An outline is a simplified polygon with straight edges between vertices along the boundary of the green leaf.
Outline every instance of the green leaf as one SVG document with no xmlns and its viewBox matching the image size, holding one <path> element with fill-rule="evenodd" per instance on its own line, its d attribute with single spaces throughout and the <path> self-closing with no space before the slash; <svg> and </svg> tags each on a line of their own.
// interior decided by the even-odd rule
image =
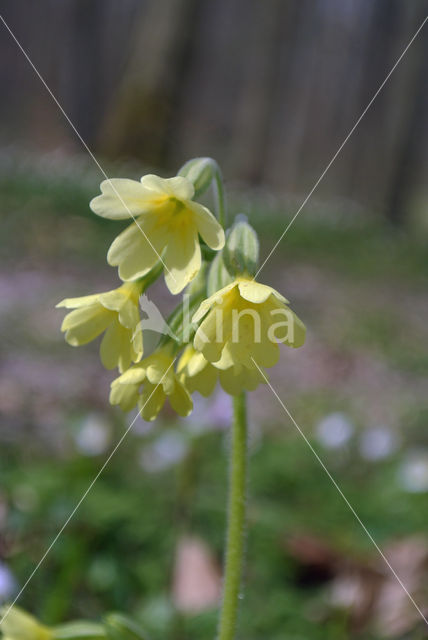
<svg viewBox="0 0 428 640">
<path fill-rule="evenodd" d="M 105 626 L 107 633 L 107 637 L 111 640 L 148 640 L 148 636 L 146 634 L 139 626 L 136 622 L 123 614 L 119 613 L 111 613 L 105 617 Z"/>
<path fill-rule="evenodd" d="M 103 640 L 108 637 L 102 625 L 101 624 L 85 621 L 74 621 L 76 622 L 67 623 L 56 627 L 52 630 L 53 636 L 53 640 Z"/>
</svg>

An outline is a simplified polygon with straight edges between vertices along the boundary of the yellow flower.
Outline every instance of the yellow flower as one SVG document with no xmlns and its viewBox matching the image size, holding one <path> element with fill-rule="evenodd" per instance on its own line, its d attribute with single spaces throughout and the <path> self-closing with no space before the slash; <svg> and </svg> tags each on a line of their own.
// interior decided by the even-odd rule
<svg viewBox="0 0 428 640">
<path fill-rule="evenodd" d="M 105 331 L 100 348 L 100 355 L 103 365 L 108 369 L 112 369 L 118 366 L 120 372 L 124 371 L 130 366 L 131 362 L 138 362 L 143 354 L 143 346 L 142 333 L 139 327 L 140 318 L 138 308 L 138 302 L 142 287 L 139 283 L 129 282 L 116 289 L 108 292 L 81 297 L 64 299 L 57 306 L 75 310 L 67 314 L 63 321 L 61 329 L 65 334 L 66 341 L 73 346 L 80 346 L 88 343 Z"/>
<path fill-rule="evenodd" d="M 218 368 L 218 362 L 214 365 L 206 360 L 202 353 L 196 351 L 192 345 L 188 345 L 184 350 L 177 366 L 177 374 L 190 393 L 197 391 L 202 395 L 206 397 L 210 396 L 214 390 L 218 378 L 223 389 L 228 393 L 232 395 L 239 395 L 243 390 L 250 391 L 255 390 L 260 383 L 266 383 L 265 379 L 258 369 L 254 367 L 250 369 L 239 364 L 231 366 L 225 369 Z"/>
<path fill-rule="evenodd" d="M 193 408 L 192 400 L 187 390 L 177 376 L 173 367 L 174 357 L 169 347 L 162 347 L 139 363 L 131 367 L 111 384 L 110 403 L 114 405 L 118 404 L 125 411 L 129 411 L 138 403 L 140 413 L 145 420 L 152 421 L 156 418 L 168 397 L 170 405 L 179 415 L 184 417 L 190 414 Z"/>
<path fill-rule="evenodd" d="M 201 254 L 198 233 L 210 248 L 218 250 L 224 246 L 225 239 L 223 229 L 208 209 L 202 205 L 193 201 L 194 191 L 193 184 L 186 178 L 179 176 L 167 180 L 154 175 L 143 176 L 140 182 L 127 179 L 115 179 L 102 182 L 101 187 L 102 194 L 91 201 L 90 206 L 97 215 L 112 219 L 123 219 L 134 217 L 135 221 L 122 232 L 113 242 L 108 252 L 107 259 L 110 265 L 119 267 L 119 274 L 122 280 L 130 280 L 138 278 L 148 273 L 161 256 L 163 262 L 166 283 L 171 293 L 178 294 L 195 277 L 201 267 Z"/>
<path fill-rule="evenodd" d="M 218 370 L 212 364 L 208 362 L 200 352 L 195 351 L 192 345 L 188 345 L 181 356 L 177 366 L 177 374 L 190 393 L 197 391 L 205 397 L 210 396 L 214 390 L 218 377 Z"/>
<path fill-rule="evenodd" d="M 232 283 L 221 289 L 202 303 L 191 320 L 196 323 L 202 321 L 195 334 L 194 343 L 195 349 L 201 352 L 208 361 L 215 363 L 216 367 L 226 370 L 233 366 L 243 366 L 247 369 L 256 369 L 255 364 L 264 367 L 272 367 L 279 359 L 279 342 L 294 347 L 300 347 L 305 341 L 305 326 L 287 305 L 288 301 L 273 288 L 256 282 L 248 277 L 239 277 Z"/>
<path fill-rule="evenodd" d="M 1 626 L 2 636 L 3 640 L 49 640 L 53 637 L 53 633 L 46 627 L 42 625 L 32 616 L 14 606 L 8 614 L 7 611 L 0 611 L 1 615 L 7 614 Z"/>
</svg>

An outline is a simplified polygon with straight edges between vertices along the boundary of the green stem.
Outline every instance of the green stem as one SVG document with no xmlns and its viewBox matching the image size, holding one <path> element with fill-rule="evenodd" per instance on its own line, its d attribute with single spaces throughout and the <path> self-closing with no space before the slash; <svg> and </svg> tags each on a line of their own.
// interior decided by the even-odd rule
<svg viewBox="0 0 428 640">
<path fill-rule="evenodd" d="M 213 184 L 213 189 L 214 193 L 217 216 L 219 221 L 221 225 L 225 228 L 227 215 L 226 214 L 226 204 L 224 188 L 223 180 L 220 169 L 216 162 L 216 168 L 214 173 Z"/>
<path fill-rule="evenodd" d="M 228 516 L 223 599 L 218 632 L 218 640 L 233 640 L 235 636 L 243 566 L 245 527 L 246 494 L 247 454 L 247 430 L 246 399 L 245 392 L 233 399 L 234 412 L 230 467 Z"/>
</svg>

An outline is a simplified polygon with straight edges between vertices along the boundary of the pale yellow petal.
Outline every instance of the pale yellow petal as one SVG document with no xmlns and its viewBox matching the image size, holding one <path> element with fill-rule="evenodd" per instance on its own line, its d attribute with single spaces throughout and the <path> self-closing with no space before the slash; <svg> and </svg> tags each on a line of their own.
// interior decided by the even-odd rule
<svg viewBox="0 0 428 640">
<path fill-rule="evenodd" d="M 197 352 L 196 352 L 192 346 L 193 345 L 187 345 L 180 357 L 177 364 L 177 373 L 181 373 L 187 366 L 190 361 Z"/>
<path fill-rule="evenodd" d="M 62 324 L 61 330 L 66 332 L 65 338 L 68 343 L 73 346 L 78 346 L 86 344 L 93 340 L 105 330 L 114 318 L 113 313 L 104 309 L 101 305 L 96 304 L 88 307 L 79 308 L 67 314 Z"/>
<path fill-rule="evenodd" d="M 245 390 L 249 391 L 253 391 L 257 388 L 259 384 L 267 384 L 266 378 L 262 374 L 257 367 L 253 369 L 246 369 L 242 373 L 243 379 L 244 377 Z"/>
<path fill-rule="evenodd" d="M 280 301 L 287 304 L 287 300 L 273 288 L 269 286 L 261 284 L 251 279 L 239 279 L 239 290 L 242 297 L 246 300 L 253 303 L 258 304 L 264 303 L 272 294 Z"/>
<path fill-rule="evenodd" d="M 216 315 L 214 312 L 210 312 L 202 322 L 195 335 L 193 344 L 195 349 L 201 352 L 208 361 L 215 362 L 220 359 L 224 343 L 221 336 L 221 322 L 218 323 Z"/>
<path fill-rule="evenodd" d="M 121 290 L 121 288 L 113 290 L 99 294 L 98 301 L 107 309 L 115 311 L 119 311 L 119 310 L 127 299 Z"/>
<path fill-rule="evenodd" d="M 219 373 L 219 377 L 220 383 L 222 387 L 225 391 L 231 395 L 238 395 L 242 392 L 243 388 L 242 383 L 242 376 L 235 373 L 234 366 L 230 368 L 225 370 L 221 370 Z"/>
<path fill-rule="evenodd" d="M 138 385 L 120 384 L 116 380 L 112 383 L 109 400 L 111 405 L 119 405 L 123 411 L 129 411 L 136 406 L 138 399 Z"/>
<path fill-rule="evenodd" d="M 154 191 L 168 196 L 177 198 L 179 200 L 191 200 L 194 195 L 194 187 L 191 181 L 186 178 L 181 176 L 165 179 L 153 174 L 149 174 L 141 178 L 141 184 L 145 187 Z"/>
<path fill-rule="evenodd" d="M 288 306 L 283 304 L 271 297 L 263 307 L 263 312 L 265 319 L 266 325 L 269 326 L 268 334 L 272 339 L 292 347 L 297 348 L 303 345 L 305 341 L 306 329 L 303 323 L 298 317 Z"/>
<path fill-rule="evenodd" d="M 143 335 L 142 331 L 138 326 L 133 330 L 131 330 L 132 338 L 132 358 L 133 362 L 139 362 L 144 352 Z"/>
<path fill-rule="evenodd" d="M 117 236 L 110 247 L 107 256 L 108 263 L 113 266 L 119 266 L 119 276 L 124 280 L 131 280 L 141 277 L 149 272 L 158 260 L 163 247 L 158 234 L 153 233 L 152 224 L 148 224 L 140 218 L 137 224 L 133 223 Z"/>
<path fill-rule="evenodd" d="M 253 344 L 250 353 L 259 366 L 266 367 L 271 367 L 276 365 L 278 361 L 280 356 L 280 352 L 279 347 L 277 343 L 271 341 L 265 336 L 263 340 L 259 343 Z"/>
<path fill-rule="evenodd" d="M 193 408 L 193 403 L 190 395 L 183 385 L 177 380 L 173 391 L 168 396 L 171 406 L 180 416 L 184 417 L 188 416 L 191 412 Z"/>
<path fill-rule="evenodd" d="M 129 329 L 135 330 L 138 325 L 140 321 L 140 317 L 138 308 L 132 300 L 128 299 L 122 306 L 118 314 L 120 323 L 125 327 Z"/>
<path fill-rule="evenodd" d="M 146 376 L 146 370 L 144 364 L 145 360 L 131 367 L 126 371 L 118 378 L 117 377 L 117 382 L 123 385 L 139 385 L 145 380 Z"/>
<path fill-rule="evenodd" d="M 111 324 L 106 331 L 101 342 L 100 351 L 101 362 L 106 369 L 111 369 L 118 367 L 121 374 L 128 369 L 131 363 L 133 353 L 131 339 L 132 335 L 130 331 L 122 326 L 116 318 Z"/>
<path fill-rule="evenodd" d="M 151 384 L 155 385 L 160 384 L 164 388 L 165 393 L 169 393 L 174 387 L 174 371 L 172 365 L 172 359 L 166 361 L 162 358 L 157 361 L 154 360 L 148 365 L 146 370 L 147 378 Z"/>
<path fill-rule="evenodd" d="M 193 212 L 196 225 L 199 233 L 207 245 L 214 250 L 219 250 L 223 248 L 225 243 L 225 236 L 223 228 L 212 213 L 207 208 L 200 204 L 195 202 L 190 202 L 186 204 Z"/>
<path fill-rule="evenodd" d="M 98 302 L 99 296 L 101 294 L 94 294 L 85 296 L 73 298 L 67 298 L 63 300 L 56 305 L 56 308 L 62 308 L 75 309 L 94 304 Z"/>
<path fill-rule="evenodd" d="M 227 293 L 231 291 L 235 287 L 239 284 L 235 281 L 230 283 L 212 295 L 202 302 L 198 309 L 195 313 L 192 318 L 192 323 L 198 323 L 211 307 L 222 302 L 225 298 Z"/>
<path fill-rule="evenodd" d="M 112 219 L 124 219 L 138 216 L 151 210 L 150 200 L 153 194 L 145 188 L 140 182 L 128 179 L 111 179 L 102 182 L 100 186 L 102 194 L 91 200 L 90 207 L 94 213 L 102 217 Z"/>
<path fill-rule="evenodd" d="M 170 240 L 166 248 L 164 256 L 165 270 L 165 281 L 169 289 L 172 294 L 177 294 L 183 290 L 192 279 L 196 276 L 200 269 L 201 265 L 201 253 L 197 234 L 194 228 L 186 225 L 176 233 L 174 240 Z"/>
<path fill-rule="evenodd" d="M 210 309 L 214 303 L 210 297 L 202 302 L 194 314 L 192 318 L 192 323 L 199 323 L 200 321 L 206 314 Z"/>
<path fill-rule="evenodd" d="M 0 609 L 0 615 L 2 622 L 1 627 L 3 640 L 52 640 L 53 634 L 49 628 L 42 625 L 32 616 L 15 605 L 8 609 L 6 605 Z"/>
<path fill-rule="evenodd" d="M 138 403 L 140 413 L 144 420 L 149 421 L 154 421 L 163 406 L 166 398 L 162 385 L 153 385 L 147 381 L 143 388 Z"/>
<path fill-rule="evenodd" d="M 283 343 L 294 348 L 298 348 L 305 343 L 306 335 L 306 328 L 302 321 L 298 317 L 298 316 L 291 311 L 293 317 L 292 328 L 292 335 L 289 340 L 284 340 Z"/>
<path fill-rule="evenodd" d="M 231 361 L 236 365 L 242 365 L 247 367 L 251 367 L 252 363 L 251 356 L 251 352 L 248 345 L 242 342 L 238 342 L 228 341 L 228 348 L 230 356 Z"/>
<path fill-rule="evenodd" d="M 252 369 L 240 366 L 236 366 L 220 372 L 219 375 L 221 385 L 225 391 L 232 395 L 237 395 L 243 391 L 252 391 L 256 389 L 259 384 L 265 384 L 266 380 L 260 371 L 253 365 Z"/>
<path fill-rule="evenodd" d="M 209 363 L 193 377 L 186 378 L 188 388 L 190 392 L 198 391 L 203 397 L 208 397 L 214 392 L 218 377 L 218 372 L 214 366 Z"/>
<path fill-rule="evenodd" d="M 194 351 L 194 354 L 187 366 L 187 375 L 191 376 L 195 376 L 209 366 L 208 362 L 201 353 Z"/>
<path fill-rule="evenodd" d="M 228 369 L 235 364 L 233 351 L 230 350 L 231 343 L 228 339 L 224 346 L 222 351 L 221 358 L 217 361 L 213 362 L 213 366 L 217 369 L 224 369 L 222 370 Z"/>
</svg>

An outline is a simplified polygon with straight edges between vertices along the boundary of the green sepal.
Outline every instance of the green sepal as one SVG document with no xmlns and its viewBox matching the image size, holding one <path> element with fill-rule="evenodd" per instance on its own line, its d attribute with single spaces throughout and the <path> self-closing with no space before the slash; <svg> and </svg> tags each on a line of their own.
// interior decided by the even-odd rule
<svg viewBox="0 0 428 640">
<path fill-rule="evenodd" d="M 223 258 L 223 252 L 218 252 L 212 263 L 208 274 L 207 283 L 207 296 L 209 297 L 232 282 L 234 278 L 228 271 L 225 266 Z"/>
<path fill-rule="evenodd" d="M 179 346 L 186 344 L 193 339 L 197 326 L 191 322 L 192 317 L 199 307 L 201 302 L 205 299 L 205 289 L 185 300 L 177 306 L 168 319 L 168 324 L 176 342 Z M 161 340 L 160 345 L 165 341 Z"/>
<path fill-rule="evenodd" d="M 253 228 L 251 227 L 243 216 L 238 216 L 237 222 L 234 223 L 227 236 L 225 248 L 223 250 L 223 257 L 224 265 L 231 275 L 235 276 L 245 273 L 254 276 L 257 270 L 259 255 L 259 243 L 257 234 Z"/>
<path fill-rule="evenodd" d="M 211 158 L 205 157 L 195 158 L 188 161 L 182 166 L 177 175 L 184 177 L 191 181 L 193 183 L 195 190 L 195 197 L 198 197 L 208 189 L 216 173 L 219 169 L 216 161 Z"/>
</svg>

